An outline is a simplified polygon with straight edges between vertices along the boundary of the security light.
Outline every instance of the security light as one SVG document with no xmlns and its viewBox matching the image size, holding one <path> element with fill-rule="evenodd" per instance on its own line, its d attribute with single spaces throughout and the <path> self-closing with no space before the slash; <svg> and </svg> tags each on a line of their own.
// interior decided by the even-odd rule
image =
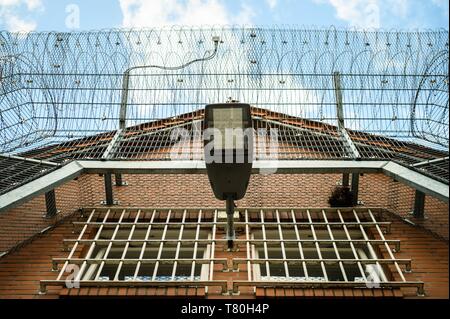
<svg viewBox="0 0 450 319">
<path fill-rule="evenodd" d="M 235 236 L 233 227 L 234 201 L 243 198 L 247 189 L 252 168 L 253 156 L 253 134 L 250 105 L 239 103 L 226 103 L 224 104 L 215 104 L 207 105 L 205 109 L 204 132 L 204 149 L 206 166 L 209 180 L 216 198 L 222 200 L 226 200 L 227 221 L 227 238 L 229 248 L 232 248 Z"/>
</svg>

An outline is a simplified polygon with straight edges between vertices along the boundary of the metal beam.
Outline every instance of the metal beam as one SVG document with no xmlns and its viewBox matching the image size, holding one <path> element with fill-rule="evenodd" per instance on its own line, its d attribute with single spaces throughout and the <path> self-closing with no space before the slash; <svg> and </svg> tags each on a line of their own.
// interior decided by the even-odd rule
<svg viewBox="0 0 450 319">
<path fill-rule="evenodd" d="M 56 202 L 56 198 L 54 189 L 50 191 L 45 193 L 46 213 L 46 218 L 51 218 L 55 216 L 56 216 L 57 212 Z"/>
<path fill-rule="evenodd" d="M 122 129 L 119 129 L 111 140 L 107 148 L 103 154 L 102 157 L 102 159 L 109 159 L 111 154 L 121 135 L 123 131 Z"/>
<path fill-rule="evenodd" d="M 23 157 L 12 155 L 10 155 L 0 154 L 0 157 L 8 159 L 10 159 L 28 162 L 33 163 L 46 165 L 51 166 L 61 166 L 61 164 L 49 161 L 41 160 L 30 158 Z"/>
<path fill-rule="evenodd" d="M 253 163 L 252 174 L 259 174 L 265 171 L 271 171 L 276 174 L 319 174 L 342 173 L 351 173 L 355 172 L 362 173 L 379 173 L 386 164 L 386 161 L 364 161 L 342 160 L 283 160 L 279 161 L 271 160 L 257 161 Z M 90 173 L 103 174 L 107 172 L 113 173 L 132 174 L 206 174 L 206 167 L 204 161 L 87 161 L 81 160 L 77 162 L 85 169 L 86 173 Z"/>
<path fill-rule="evenodd" d="M 356 147 L 346 129 L 345 126 L 343 107 L 343 103 L 341 87 L 340 80 L 340 72 L 333 72 L 333 80 L 336 102 L 336 112 L 338 120 L 338 129 L 340 134 L 344 141 L 347 146 L 349 154 L 354 158 L 360 158 L 360 155 Z"/>
<path fill-rule="evenodd" d="M 105 193 L 105 197 L 106 201 L 105 202 L 107 206 L 112 206 L 114 203 L 113 195 L 112 182 L 112 175 L 111 173 L 107 173 L 105 174 L 104 175 Z"/>
<path fill-rule="evenodd" d="M 349 175 L 348 173 L 344 173 L 342 177 L 342 186 L 348 187 L 349 185 Z"/>
<path fill-rule="evenodd" d="M 413 164 L 409 165 L 412 167 L 418 167 L 430 164 L 436 164 L 450 159 L 449 158 L 448 156 L 446 157 L 438 158 L 436 159 L 428 160 Z"/>
<path fill-rule="evenodd" d="M 415 198 L 413 212 L 414 217 L 419 218 L 423 218 L 424 216 L 425 198 L 425 194 L 422 192 L 418 190 L 416 190 L 415 194 Z"/>
<path fill-rule="evenodd" d="M 350 136 L 345 128 L 341 128 L 340 131 L 342 137 L 349 150 L 352 157 L 356 159 L 361 157 L 358 150 L 352 140 Z"/>
<path fill-rule="evenodd" d="M 74 161 L 41 177 L 0 196 L 0 212 L 2 212 L 26 202 L 36 196 L 41 195 L 79 176 L 83 171 L 83 167 L 78 162 Z"/>
<path fill-rule="evenodd" d="M 0 212 L 4 211 L 24 203 L 34 197 L 45 193 L 84 173 L 96 173 L 103 174 L 107 173 L 138 174 L 207 174 L 204 161 L 83 161 L 74 161 L 35 180 L 0 196 Z M 259 174 L 268 170 L 278 174 L 326 174 L 357 173 L 382 173 L 426 194 L 437 198 L 447 203 L 449 202 L 449 186 L 413 170 L 390 161 L 372 161 L 332 160 L 293 160 L 269 161 L 256 161 L 253 165 L 253 174 Z"/>
<path fill-rule="evenodd" d="M 449 202 L 449 186 L 443 183 L 433 179 L 418 172 L 416 172 L 406 167 L 404 167 L 396 163 L 388 161 L 387 164 L 383 166 L 382 170 L 384 174 L 393 178 L 409 186 L 426 194 L 437 198 L 447 203 Z"/>
<path fill-rule="evenodd" d="M 353 173 L 352 175 L 352 179 L 351 188 L 353 196 L 352 203 L 353 206 L 357 206 L 358 205 L 359 187 L 359 173 Z"/>
</svg>

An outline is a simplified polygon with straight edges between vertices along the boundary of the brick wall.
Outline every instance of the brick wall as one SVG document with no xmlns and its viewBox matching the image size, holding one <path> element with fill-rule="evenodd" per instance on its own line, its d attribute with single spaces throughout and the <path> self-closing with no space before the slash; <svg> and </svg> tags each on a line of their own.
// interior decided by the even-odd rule
<svg viewBox="0 0 450 319">
<path fill-rule="evenodd" d="M 123 175 L 123 180 L 127 182 L 129 186 L 119 187 L 114 186 L 114 199 L 119 201 L 119 206 L 150 207 L 223 207 L 224 203 L 215 199 L 206 175 L 176 174 L 178 175 Z M 245 198 L 236 203 L 241 207 L 329 207 L 328 199 L 332 191 L 342 178 L 342 174 L 275 174 L 273 175 L 252 175 L 247 193 Z M 413 208 L 415 190 L 382 174 L 364 174 L 360 176 L 359 193 L 359 199 L 366 206 L 387 208 L 402 217 L 412 219 L 410 213 Z M 426 219 L 414 221 L 447 240 L 448 240 L 448 204 L 430 196 L 426 196 L 425 205 Z M 97 175 L 81 176 L 83 191 L 82 201 L 83 205 L 97 206 L 104 198 L 104 181 L 102 176 Z"/>
<path fill-rule="evenodd" d="M 37 197 L 22 206 L 0 214 L 0 253 L 54 223 L 58 219 L 80 207 L 97 206 L 105 199 L 103 175 L 84 175 L 56 190 L 57 208 L 63 212 L 56 219 L 50 220 L 43 218 L 45 211 L 45 201 L 43 195 Z M 114 186 L 114 198 L 121 206 L 144 207 L 223 207 L 224 203 L 215 199 L 212 192 L 206 175 L 173 174 L 175 175 L 122 175 L 128 186 L 118 187 Z M 333 189 L 341 180 L 341 174 L 297 174 L 291 175 L 278 174 L 274 175 L 252 175 L 247 194 L 243 200 L 238 201 L 237 205 L 241 207 L 328 207 L 328 199 Z M 411 215 L 414 199 L 414 189 L 381 174 L 364 174 L 360 177 L 359 198 L 366 206 L 387 208 L 402 217 L 412 219 Z M 448 240 L 448 204 L 426 195 L 425 206 L 426 219 L 413 221 Z"/>
<path fill-rule="evenodd" d="M 0 253 L 9 251 L 10 249 L 50 226 L 53 225 L 66 216 L 71 214 L 80 207 L 80 202 L 81 192 L 79 180 L 74 180 L 54 190 L 57 204 L 57 209 L 61 211 L 57 216 L 49 219 L 44 217 L 46 213 L 45 195 L 41 195 L 36 197 L 22 205 L 5 212 L 0 213 Z"/>
</svg>

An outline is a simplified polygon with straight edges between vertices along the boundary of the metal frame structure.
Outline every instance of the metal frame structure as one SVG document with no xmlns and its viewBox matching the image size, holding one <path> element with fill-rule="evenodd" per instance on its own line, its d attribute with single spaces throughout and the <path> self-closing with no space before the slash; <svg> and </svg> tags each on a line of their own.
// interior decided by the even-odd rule
<svg viewBox="0 0 450 319">
<path fill-rule="evenodd" d="M 0 154 L 17 157 L 17 170 L 12 170 L 8 161 L 0 160 L 0 174 L 8 179 L 0 182 L 1 194 L 41 176 L 43 169 L 66 164 L 73 160 L 167 160 L 174 145 L 189 146 L 192 150 L 186 159 L 201 160 L 202 110 L 206 104 L 237 100 L 253 105 L 254 128 L 268 133 L 275 132 L 279 148 L 277 154 L 266 154 L 271 147 L 266 145 L 267 136 L 256 136 L 257 160 L 273 159 L 284 160 L 342 159 L 393 160 L 448 184 L 448 31 L 396 32 L 337 30 L 320 30 L 245 28 L 180 28 L 123 31 L 117 30 L 75 33 L 0 33 Z M 19 167 L 25 167 L 26 176 L 21 176 Z"/>
<path fill-rule="evenodd" d="M 383 222 L 383 210 L 374 208 L 311 209 L 301 208 L 238 208 L 239 213 L 244 217 L 235 221 L 236 228 L 245 234 L 245 239 L 238 238 L 235 242 L 236 248 L 246 252 L 246 258 L 233 258 L 230 265 L 225 258 L 214 258 L 214 252 L 218 249 L 226 249 L 225 220 L 218 220 L 219 209 L 196 209 L 94 208 L 86 209 L 87 215 L 85 221 L 75 222 L 73 227 L 80 232 L 77 239 L 64 239 L 64 245 L 72 247 L 67 258 L 53 258 L 53 271 L 60 271 L 56 280 L 41 280 L 41 293 L 45 293 L 47 286 L 64 286 L 74 264 L 78 266 L 74 279 L 82 287 L 150 286 L 167 287 L 173 286 L 206 287 L 218 286 L 222 288 L 222 293 L 238 294 L 241 286 L 261 287 L 324 288 L 388 288 L 417 287 L 419 296 L 424 294 L 423 283 L 407 281 L 403 273 L 411 271 L 411 259 L 396 259 L 394 253 L 400 251 L 400 241 L 386 239 L 384 234 L 390 231 L 390 222 Z M 248 281 L 233 280 L 233 291 L 228 290 L 226 281 L 215 279 L 215 271 L 243 271 L 248 273 Z M 282 265 L 284 279 L 271 278 L 270 271 L 278 265 Z M 189 273 L 177 278 L 177 268 L 186 265 Z M 159 268 L 165 265 L 170 269 L 164 277 L 158 278 Z M 111 267 L 114 274 L 107 279 L 102 275 L 105 267 Z M 317 280 L 312 273 L 318 269 L 322 271 L 322 280 Z M 287 249 L 296 251 L 298 257 L 290 258 L 286 253 Z M 275 259 L 268 251 L 274 247 L 280 252 Z M 341 272 L 342 278 L 330 277 L 330 272 Z M 301 276 L 289 275 L 289 271 L 304 272 Z M 266 277 L 260 277 L 261 267 L 266 268 Z M 121 273 L 126 265 L 130 276 Z M 262 257 L 255 253 L 259 248 L 264 252 Z M 138 250 L 132 255 L 128 254 L 131 249 Z M 168 248 L 172 252 L 169 258 L 166 253 Z M 349 268 L 358 274 L 350 275 Z M 200 249 L 204 252 L 202 257 L 198 256 Z M 147 252 L 154 247 L 153 255 Z M 146 276 L 141 275 L 144 266 Z M 188 231 L 193 233 L 185 238 Z M 85 246 L 80 256 L 79 250 Z M 110 252 L 117 250 L 113 256 Z M 310 257 L 313 251 L 316 256 Z"/>
<path fill-rule="evenodd" d="M 109 174 L 113 172 L 121 174 L 206 174 L 206 168 L 203 161 L 151 161 L 147 162 L 139 161 L 74 161 L 65 166 L 20 187 L 0 196 L 0 212 L 19 205 L 36 196 L 51 190 L 85 173 L 98 174 Z M 267 170 L 279 174 L 312 174 L 335 173 L 382 173 L 408 185 L 424 193 L 435 197 L 448 203 L 449 197 L 449 189 L 447 185 L 434 179 L 390 161 L 306 161 L 269 161 L 254 161 L 252 173 L 257 174 Z"/>
</svg>

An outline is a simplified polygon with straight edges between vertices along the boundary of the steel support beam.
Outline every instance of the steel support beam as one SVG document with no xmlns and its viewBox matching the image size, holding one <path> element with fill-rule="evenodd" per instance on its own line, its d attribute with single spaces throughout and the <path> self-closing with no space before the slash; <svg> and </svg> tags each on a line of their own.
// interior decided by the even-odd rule
<svg viewBox="0 0 450 319">
<path fill-rule="evenodd" d="M 344 173 L 342 176 L 342 186 L 347 187 L 349 186 L 349 175 L 348 173 Z"/>
<path fill-rule="evenodd" d="M 102 157 L 102 159 L 109 159 L 111 158 L 111 154 L 119 140 L 122 134 L 123 130 L 121 129 L 119 129 L 111 140 L 107 148 L 103 154 Z"/>
<path fill-rule="evenodd" d="M 417 218 L 423 218 L 424 216 L 425 198 L 425 194 L 422 192 L 418 190 L 416 190 L 415 195 L 414 205 L 413 212 L 413 216 Z"/>
<path fill-rule="evenodd" d="M 348 148 L 348 153 L 354 158 L 360 158 L 360 155 L 356 147 L 346 129 L 345 126 L 342 95 L 340 79 L 340 72 L 333 72 L 333 81 L 335 94 L 336 104 L 336 112 L 338 120 L 338 129 L 340 134 Z"/>
<path fill-rule="evenodd" d="M 105 173 L 104 175 L 105 193 L 105 202 L 107 206 L 112 206 L 114 203 L 113 193 L 112 184 L 112 174 L 110 173 Z"/>
<path fill-rule="evenodd" d="M 118 186 L 124 186 L 125 184 L 122 177 L 122 174 L 115 174 L 115 185 Z"/>
<path fill-rule="evenodd" d="M 357 206 L 358 205 L 359 187 L 359 173 L 352 173 L 352 177 L 351 188 L 353 196 L 352 202 L 353 206 Z"/>
<path fill-rule="evenodd" d="M 396 163 L 388 161 L 386 165 L 384 165 L 382 170 L 384 174 L 393 178 L 407 185 L 428 195 L 438 198 L 438 199 L 447 203 L 449 202 L 449 185 L 443 183 L 433 179 L 427 176 Z"/>
<path fill-rule="evenodd" d="M 36 196 L 41 195 L 79 176 L 83 171 L 83 167 L 78 162 L 74 161 L 43 176 L 0 196 L 0 212 L 6 211 L 11 208 L 15 207 L 26 202 Z"/>
<path fill-rule="evenodd" d="M 328 174 L 351 173 L 355 172 L 362 173 L 379 173 L 388 161 L 365 161 L 343 160 L 283 160 L 279 161 L 271 160 L 253 162 L 252 174 L 260 174 L 266 172 L 278 174 Z M 89 161 L 81 160 L 77 162 L 84 168 L 86 173 L 103 174 L 107 172 L 113 173 L 132 174 L 206 174 L 206 167 L 204 161 L 111 161 Z"/>
<path fill-rule="evenodd" d="M 55 216 L 56 216 L 57 212 L 56 202 L 56 198 L 54 189 L 50 191 L 45 193 L 46 213 L 46 218 L 51 218 Z"/>
<path fill-rule="evenodd" d="M 90 174 L 120 173 L 125 174 L 207 174 L 204 161 L 92 161 L 82 160 L 74 161 L 14 190 L 0 196 L 0 213 L 21 204 L 36 196 L 43 194 L 73 179 L 83 173 Z M 382 173 L 426 194 L 448 203 L 449 199 L 449 186 L 446 184 L 393 162 L 387 161 L 374 161 L 332 160 L 285 160 L 281 161 L 256 161 L 253 165 L 253 174 L 259 174 L 269 171 L 278 174 L 315 174 Z"/>
</svg>

